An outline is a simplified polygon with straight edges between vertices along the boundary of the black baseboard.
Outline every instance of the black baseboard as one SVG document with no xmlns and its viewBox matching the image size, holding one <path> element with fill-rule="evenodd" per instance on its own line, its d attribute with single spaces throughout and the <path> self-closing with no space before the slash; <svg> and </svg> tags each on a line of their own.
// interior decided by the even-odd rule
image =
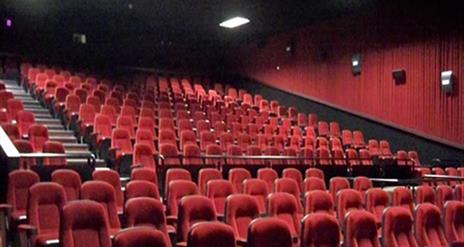
<svg viewBox="0 0 464 247">
<path fill-rule="evenodd" d="M 363 131 L 366 141 L 370 139 L 385 139 L 389 141 L 393 152 L 402 149 L 407 151 L 411 150 L 415 150 L 419 153 L 422 164 L 430 164 L 434 159 L 447 160 L 451 161 L 442 165 L 455 165 L 459 163 L 451 160 L 460 161 L 461 165 L 464 160 L 464 150 L 443 144 L 384 124 L 368 119 L 359 116 L 318 102 L 265 85 L 259 82 L 244 78 L 240 76 L 232 76 L 226 81 L 237 88 L 243 88 L 253 94 L 259 93 L 268 99 L 278 100 L 282 104 L 286 106 L 295 106 L 300 112 L 311 113 L 317 113 L 320 120 L 329 121 L 338 121 L 343 129 L 349 129 L 353 130 L 358 129 Z"/>
</svg>

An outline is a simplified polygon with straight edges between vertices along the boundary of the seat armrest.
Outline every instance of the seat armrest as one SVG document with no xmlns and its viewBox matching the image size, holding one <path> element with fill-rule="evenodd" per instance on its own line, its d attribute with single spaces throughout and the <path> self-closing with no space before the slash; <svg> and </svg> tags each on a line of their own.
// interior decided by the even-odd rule
<svg viewBox="0 0 464 247">
<path fill-rule="evenodd" d="M 30 242 L 37 233 L 37 228 L 34 226 L 26 224 L 20 224 L 18 227 L 19 237 L 20 243 L 20 247 L 24 247 L 33 246 Z"/>
<path fill-rule="evenodd" d="M 167 223 L 167 224 L 171 225 L 175 225 L 177 222 L 177 216 L 171 215 L 166 217 Z"/>
</svg>

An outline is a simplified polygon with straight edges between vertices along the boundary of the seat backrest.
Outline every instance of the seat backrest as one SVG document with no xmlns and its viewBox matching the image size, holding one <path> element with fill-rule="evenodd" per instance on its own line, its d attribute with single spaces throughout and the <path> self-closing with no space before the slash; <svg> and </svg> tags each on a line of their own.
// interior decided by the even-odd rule
<svg viewBox="0 0 464 247">
<path fill-rule="evenodd" d="M 13 143 L 18 151 L 18 152 L 23 153 L 33 153 L 34 151 L 32 146 L 30 142 L 26 140 L 25 140 L 17 139 L 19 140 L 14 140 Z M 22 169 L 27 169 L 37 164 L 35 158 L 29 158 L 23 157 L 19 159 L 19 168 Z"/>
<path fill-rule="evenodd" d="M 154 169 L 156 168 L 155 155 L 154 157 L 155 151 L 148 145 L 150 144 L 144 143 L 137 143 L 134 145 L 133 160 L 133 165 L 145 167 Z"/>
<path fill-rule="evenodd" d="M 347 247 L 365 246 L 380 247 L 381 245 L 378 236 L 377 227 L 374 215 L 369 212 L 362 210 L 353 210 L 346 215 L 345 224 L 345 238 L 344 245 Z"/>
<path fill-rule="evenodd" d="M 114 191 L 115 195 L 116 202 L 118 207 L 122 207 L 124 202 L 124 196 L 122 191 L 122 187 L 119 173 L 114 170 L 95 170 L 92 174 L 92 176 L 93 180 L 106 182 L 107 183 L 111 185 Z"/>
<path fill-rule="evenodd" d="M 247 169 L 241 168 L 233 168 L 229 170 L 229 181 L 231 182 L 235 193 L 242 193 L 243 189 L 243 181 L 247 179 L 251 178 L 251 174 Z"/>
<path fill-rule="evenodd" d="M 203 161 L 201 157 L 201 151 L 197 144 L 189 143 L 191 144 L 186 144 L 183 148 L 183 157 L 184 155 L 183 161 L 183 165 L 202 165 L 203 163 Z"/>
<path fill-rule="evenodd" d="M 247 246 L 252 247 L 292 247 L 292 238 L 290 230 L 285 222 L 279 219 L 271 217 L 267 218 L 261 218 L 253 220 L 250 224 L 248 232 L 247 241 Z"/>
<path fill-rule="evenodd" d="M 119 229 L 121 226 L 118 215 L 117 206 L 114 189 L 111 185 L 106 182 L 98 181 L 88 181 L 82 184 L 81 191 L 81 199 L 86 199 L 95 201 L 102 205 L 104 209 L 106 219 L 108 220 L 109 227 L 113 229 Z"/>
<path fill-rule="evenodd" d="M 464 220 L 462 216 L 464 215 L 464 202 L 460 201 L 449 201 L 445 203 L 443 214 L 443 221 L 446 237 L 449 243 L 460 242 L 464 241 Z"/>
<path fill-rule="evenodd" d="M 361 193 L 356 190 L 352 189 L 343 189 L 337 192 L 337 216 L 341 225 L 343 225 L 345 218 L 346 214 L 353 210 L 359 209 L 363 209 L 363 203 L 361 195 Z"/>
<path fill-rule="evenodd" d="M 233 189 L 232 185 L 228 180 L 220 179 L 212 179 L 207 182 L 206 187 L 206 194 L 208 198 L 210 198 L 213 203 L 215 210 L 215 211 L 218 216 L 220 215 L 224 215 L 225 205 L 226 198 L 230 195 L 233 194 Z"/>
<path fill-rule="evenodd" d="M 454 199 L 453 196 L 453 188 L 452 190 L 451 186 L 445 185 L 438 185 L 436 188 L 436 196 L 435 194 L 436 201 L 435 205 L 436 204 L 440 210 L 441 211 L 443 211 L 444 206 L 446 202 Z"/>
<path fill-rule="evenodd" d="M 20 212 L 26 212 L 28 201 L 28 192 L 30 187 L 39 182 L 39 176 L 35 172 L 28 170 L 16 170 L 9 173 L 8 178 L 7 203 L 11 205 L 13 213 Z"/>
<path fill-rule="evenodd" d="M 325 180 L 325 176 L 323 171 L 321 169 L 315 168 L 308 168 L 305 173 L 306 178 L 312 177 L 316 177 L 321 179 L 324 180 Z"/>
<path fill-rule="evenodd" d="M 309 177 L 304 180 L 304 185 L 303 192 L 306 192 L 316 190 L 321 190 L 325 191 L 326 189 L 325 181 L 319 178 L 315 177 Z"/>
<path fill-rule="evenodd" d="M 288 193 L 284 192 L 275 192 L 277 193 L 272 193 L 268 196 L 267 201 L 267 212 L 270 217 L 275 217 L 280 219 L 286 222 L 291 232 L 292 236 L 297 237 L 299 236 L 301 227 L 299 218 L 298 213 L 297 199 L 292 195 Z"/>
<path fill-rule="evenodd" d="M 441 214 L 438 207 L 430 203 L 425 202 L 417 205 L 415 211 L 415 215 L 414 230 L 416 239 L 419 246 L 449 246 L 445 236 L 441 219 Z"/>
<path fill-rule="evenodd" d="M 274 169 L 270 168 L 259 168 L 257 174 L 257 178 L 262 180 L 266 182 L 269 193 L 270 192 L 274 191 L 274 181 L 278 178 L 278 174 L 277 173 Z"/>
<path fill-rule="evenodd" d="M 301 239 L 301 247 L 314 247 L 318 246 L 335 247 L 340 247 L 340 242 L 341 230 L 336 218 L 331 215 L 324 213 L 314 213 L 308 215 L 302 220 Z"/>
<path fill-rule="evenodd" d="M 171 246 L 169 238 L 161 231 L 154 229 L 150 227 L 142 226 L 144 227 L 134 227 L 121 231 L 114 236 L 112 247 L 127 247 L 146 246 L 169 247 Z"/>
<path fill-rule="evenodd" d="M 435 193 L 432 187 L 427 185 L 421 185 L 416 188 L 416 196 L 415 200 L 416 204 L 425 203 L 427 202 L 430 203 L 434 204 L 435 202 Z"/>
<path fill-rule="evenodd" d="M 35 152 L 42 152 L 44 144 L 49 138 L 48 131 L 47 127 L 43 125 L 39 124 L 34 124 L 29 127 L 28 136 L 29 134 L 29 140 L 33 147 Z"/>
<path fill-rule="evenodd" d="M 53 182 L 39 182 L 30 187 L 29 192 L 29 196 L 27 214 L 28 223 L 36 227 L 38 232 L 39 238 L 42 234 L 53 233 L 58 233 L 60 224 L 60 212 L 65 204 L 67 203 L 65 191 L 61 185 Z"/>
<path fill-rule="evenodd" d="M 101 138 L 111 138 L 112 130 L 112 126 L 111 119 L 106 115 L 101 114 L 97 114 L 95 117 L 94 122 L 94 127 L 93 132 L 98 134 L 98 137 Z"/>
<path fill-rule="evenodd" d="M 104 207 L 96 202 L 88 200 L 77 200 L 68 203 L 63 208 L 61 217 L 60 232 L 59 237 L 61 246 L 87 247 L 92 246 L 107 247 L 111 247 L 111 242 L 107 220 Z"/>
<path fill-rule="evenodd" d="M 296 181 L 290 178 L 279 178 L 281 179 L 276 179 L 274 183 L 274 192 L 285 192 L 290 194 L 295 198 L 298 212 L 302 214 L 303 212 L 303 207 L 300 200 L 300 189 Z"/>
<path fill-rule="evenodd" d="M 180 162 L 178 150 L 176 145 L 171 143 L 161 143 L 159 147 L 159 154 L 163 156 L 164 156 L 164 160 L 162 160 L 162 165 L 180 165 L 181 162 Z"/>
<path fill-rule="evenodd" d="M 56 141 L 46 141 L 43 146 L 43 151 L 44 153 L 48 153 L 65 154 L 65 149 L 63 143 Z M 43 165 L 50 166 L 62 166 L 67 165 L 67 158 L 65 157 L 49 157 L 51 158 L 46 157 L 48 158 L 43 158 Z"/>
<path fill-rule="evenodd" d="M 399 247 L 403 246 L 418 247 L 417 242 L 413 234 L 413 219 L 411 214 L 409 210 L 405 208 L 401 207 L 391 207 L 386 209 L 383 215 L 382 226 L 382 237 L 383 247 Z"/>
<path fill-rule="evenodd" d="M 69 169 L 60 169 L 54 171 L 51 176 L 53 182 L 60 184 L 63 187 L 66 194 L 67 200 L 68 201 L 78 200 L 80 197 L 81 179 L 80 175 L 76 171 Z"/>
<path fill-rule="evenodd" d="M 200 195 L 189 195 L 182 198 L 179 203 L 177 227 L 177 231 L 178 241 L 187 241 L 188 237 L 188 232 L 191 226 L 192 226 L 196 223 L 206 221 L 216 221 L 216 216 L 213 203 L 210 199 L 204 196 Z"/>
<path fill-rule="evenodd" d="M 381 223 L 384 210 L 384 209 L 388 207 L 389 201 L 388 193 L 382 189 L 380 188 L 372 188 L 368 190 L 367 190 L 365 194 L 365 206 L 366 210 L 374 214 L 378 223 Z"/>
<path fill-rule="evenodd" d="M 33 112 L 27 111 L 22 110 L 18 112 L 17 113 L 16 120 L 20 135 L 23 136 L 28 134 L 29 127 L 34 124 L 35 124 L 35 117 Z"/>
<path fill-rule="evenodd" d="M 204 168 L 199 171 L 198 180 L 198 185 L 200 194 L 206 194 L 206 185 L 208 182 L 209 181 L 213 179 L 222 179 L 222 173 L 218 170 L 214 168 Z"/>
<path fill-rule="evenodd" d="M 414 210 L 413 207 L 413 198 L 412 191 L 405 187 L 398 187 L 394 189 L 393 194 L 392 202 L 392 206 L 398 206 L 403 207 L 409 210 L 412 215 Z"/>
<path fill-rule="evenodd" d="M 166 207 L 167 205 L 167 215 L 170 216 L 177 216 L 178 214 L 178 205 L 180 200 L 185 196 L 191 195 L 195 195 L 199 194 L 198 191 L 196 184 L 191 181 L 185 180 L 174 180 L 168 183 L 168 185 Z"/>
<path fill-rule="evenodd" d="M 246 194 L 251 195 L 256 200 L 258 207 L 260 215 L 261 214 L 265 213 L 266 209 L 265 203 L 267 196 L 269 192 L 267 187 L 266 182 L 260 179 L 256 179 L 250 178 L 252 179 L 246 179 L 243 183 L 243 193 Z"/>
<path fill-rule="evenodd" d="M 290 178 L 294 180 L 298 185 L 300 189 L 300 191 L 303 191 L 303 180 L 301 172 L 298 169 L 294 168 L 285 168 L 282 172 L 282 178 Z"/>
<path fill-rule="evenodd" d="M 229 226 L 223 223 L 217 222 L 201 222 L 193 225 L 189 230 L 187 242 L 187 246 L 192 247 L 216 247 L 219 242 L 221 246 L 226 247 L 235 247 L 235 241 L 233 229 Z"/>
<path fill-rule="evenodd" d="M 148 181 L 140 180 L 135 180 L 128 183 L 127 183 L 125 191 L 125 197 L 126 201 L 132 198 L 141 197 L 147 197 L 157 199 L 159 200 L 160 198 L 159 190 L 157 185 Z"/>
<path fill-rule="evenodd" d="M 346 189 L 350 188 L 350 184 L 348 180 L 346 178 L 340 177 L 332 177 L 330 180 L 330 192 L 332 196 L 334 201 L 336 201 L 337 194 L 339 190 Z"/>
<path fill-rule="evenodd" d="M 305 213 L 308 214 L 320 212 L 322 212 L 335 216 L 333 197 L 328 192 L 320 190 L 313 190 L 315 191 L 310 191 L 305 194 Z"/>
<path fill-rule="evenodd" d="M 136 168 L 132 169 L 131 174 L 131 181 L 141 180 L 150 182 L 156 185 L 158 185 L 158 179 L 156 170 L 151 168 L 147 168 L 143 167 L 145 168 Z"/>
<path fill-rule="evenodd" d="M 252 220 L 259 217 L 259 211 L 257 202 L 252 196 L 244 194 L 234 194 L 226 198 L 225 207 L 225 212 L 224 219 L 225 223 L 229 225 L 233 228 L 236 239 L 246 239 L 248 232 L 248 226 Z"/>
<path fill-rule="evenodd" d="M 353 182 L 353 188 L 361 193 L 361 197 L 364 204 L 365 194 L 365 193 L 368 189 L 373 188 L 373 184 L 371 180 L 367 177 L 363 176 L 356 176 Z"/>
<path fill-rule="evenodd" d="M 131 138 L 135 138 L 135 135 L 134 122 L 132 118 L 128 116 L 122 115 L 120 115 L 117 119 L 116 128 L 118 129 L 122 129 L 126 130 Z"/>
</svg>

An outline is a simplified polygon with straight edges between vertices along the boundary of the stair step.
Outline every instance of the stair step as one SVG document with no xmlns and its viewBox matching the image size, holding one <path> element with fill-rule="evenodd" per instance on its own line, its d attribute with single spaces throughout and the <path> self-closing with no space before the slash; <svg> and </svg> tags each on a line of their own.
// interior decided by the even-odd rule
<svg viewBox="0 0 464 247">
<path fill-rule="evenodd" d="M 47 125 L 54 125 L 58 124 L 58 125 L 62 126 L 60 120 L 56 119 L 54 119 L 50 117 L 51 118 L 36 118 L 36 122 L 39 123 Z"/>
<path fill-rule="evenodd" d="M 35 114 L 49 114 L 49 113 L 48 109 L 44 109 L 43 107 L 24 107 L 24 110 L 32 112 Z"/>
<path fill-rule="evenodd" d="M 64 127 L 60 124 L 54 124 L 50 125 L 51 124 L 47 125 L 48 130 L 51 131 L 60 130 L 64 130 Z"/>
<path fill-rule="evenodd" d="M 66 136 L 70 136 L 74 137 L 74 135 L 73 131 L 65 130 L 61 129 L 59 130 L 50 130 L 48 131 L 49 135 L 53 135 Z"/>
<path fill-rule="evenodd" d="M 36 119 L 54 119 L 50 113 L 49 112 L 45 113 L 42 112 L 38 113 L 34 112 Z"/>
<path fill-rule="evenodd" d="M 49 139 L 55 141 L 59 141 L 63 143 L 77 143 L 77 139 L 73 136 L 69 136 L 55 135 L 51 135 L 50 134 Z"/>
</svg>

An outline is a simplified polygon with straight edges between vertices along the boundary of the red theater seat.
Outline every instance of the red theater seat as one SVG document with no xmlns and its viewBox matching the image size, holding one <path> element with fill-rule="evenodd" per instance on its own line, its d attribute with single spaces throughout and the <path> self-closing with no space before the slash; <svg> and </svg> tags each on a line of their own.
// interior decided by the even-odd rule
<svg viewBox="0 0 464 247">
<path fill-rule="evenodd" d="M 169 239 L 162 231 L 157 230 L 150 227 L 135 227 L 127 229 L 120 232 L 114 236 L 112 247 L 131 247 L 146 246 L 169 247 L 171 246 Z"/>
<path fill-rule="evenodd" d="M 30 142 L 26 140 L 21 140 L 17 139 L 19 140 L 14 140 L 13 143 L 18 151 L 18 152 L 23 153 L 33 153 L 34 151 L 32 146 Z M 20 157 L 19 160 L 19 168 L 22 169 L 28 169 L 37 164 L 35 158 Z"/>
<path fill-rule="evenodd" d="M 399 247 L 404 246 L 417 247 L 419 246 L 413 234 L 413 218 L 409 210 L 401 207 L 391 207 L 386 209 L 383 218 L 383 224 L 382 241 L 384 247 Z"/>
<path fill-rule="evenodd" d="M 156 170 L 151 168 L 133 168 L 131 174 L 131 180 L 134 181 L 138 180 L 147 181 L 152 183 L 156 185 L 158 184 L 158 180 Z"/>
<path fill-rule="evenodd" d="M 445 205 L 447 201 L 449 201 L 453 200 L 453 190 L 450 186 L 446 185 L 440 185 L 436 187 L 436 193 L 435 198 L 436 200 L 435 205 L 441 210 L 439 211 L 443 211 Z"/>
<path fill-rule="evenodd" d="M 30 126 L 28 134 L 30 143 L 31 143 L 33 147 L 35 152 L 42 152 L 44 144 L 49 138 L 48 134 L 48 130 L 46 126 L 39 124 L 34 124 Z"/>
<path fill-rule="evenodd" d="M 87 181 L 82 185 L 81 190 L 81 199 L 86 199 L 98 202 L 103 207 L 104 213 L 109 229 L 110 235 L 114 235 L 120 230 L 121 226 L 118 215 L 117 204 L 113 187 L 109 184 L 105 182 L 99 181 Z M 77 214 L 82 214 L 81 212 Z"/>
<path fill-rule="evenodd" d="M 413 197 L 412 191 L 405 187 L 398 187 L 393 190 L 392 204 L 393 206 L 397 206 L 405 208 L 409 210 L 412 215 L 414 211 L 413 202 L 414 204 Z"/>
<path fill-rule="evenodd" d="M 65 192 L 62 186 L 56 183 L 50 182 L 40 182 L 42 183 L 37 183 L 29 188 L 29 197 L 27 211 L 28 219 L 28 223 L 35 229 L 37 234 L 30 235 L 31 233 L 20 225 L 19 227 L 20 237 L 22 234 L 21 240 L 28 239 L 28 243 L 20 243 L 24 246 L 46 246 L 51 241 L 55 241 L 59 239 L 60 211 L 67 202 Z"/>
<path fill-rule="evenodd" d="M 78 200 L 80 197 L 81 179 L 80 175 L 76 171 L 68 169 L 60 169 L 54 171 L 51 176 L 53 182 L 60 184 L 63 187 L 66 194 L 67 200 L 68 201 Z"/>
<path fill-rule="evenodd" d="M 255 220 L 251 222 L 248 231 L 247 246 L 252 247 L 291 247 L 293 242 L 292 237 L 290 230 L 285 222 L 279 219 L 270 217 L 268 218 L 260 218 Z"/>
<path fill-rule="evenodd" d="M 260 179 L 246 179 L 243 183 L 243 193 L 246 194 L 250 195 L 256 200 L 260 214 L 264 214 L 266 212 L 266 208 L 265 203 L 269 192 L 267 187 L 265 181 L 264 181 Z"/>
<path fill-rule="evenodd" d="M 169 220 L 173 220 L 177 219 L 178 213 L 178 205 L 180 200 L 185 196 L 191 195 L 195 195 L 199 194 L 196 184 L 191 181 L 183 180 L 172 180 L 168 185 L 166 198 L 166 209 L 167 207 L 166 214 Z"/>
<path fill-rule="evenodd" d="M 177 224 L 177 235 L 178 243 L 187 241 L 189 229 L 195 224 L 200 222 L 209 221 L 216 221 L 216 216 L 213 203 L 207 197 L 199 195 L 190 195 L 182 198 L 179 203 L 178 219 Z"/>
<path fill-rule="evenodd" d="M 306 178 L 312 177 L 316 177 L 321 179 L 324 180 L 325 180 L 325 176 L 323 171 L 321 169 L 315 168 L 308 168 L 305 173 Z"/>
<path fill-rule="evenodd" d="M 365 246 L 380 247 L 381 245 L 377 233 L 377 228 L 375 218 L 372 214 L 366 211 L 358 210 L 354 210 L 347 214 L 345 222 L 345 238 L 344 245 L 347 247 Z"/>
<path fill-rule="evenodd" d="M 126 185 L 125 196 L 126 201 L 132 198 L 142 197 L 146 197 L 153 198 L 159 200 L 160 200 L 160 196 L 159 192 L 158 187 L 157 185 L 148 181 L 138 180 L 134 180 L 136 181 L 131 181 Z"/>
<path fill-rule="evenodd" d="M 107 221 L 105 210 L 99 203 L 87 200 L 79 200 L 68 203 L 63 208 L 63 209 L 60 227 L 60 232 L 59 237 L 61 246 L 87 247 L 91 246 L 95 246 L 95 243 L 99 243 L 98 247 L 111 247 L 110 230 Z"/>
<path fill-rule="evenodd" d="M 355 210 L 359 210 L 363 209 L 363 203 L 361 195 L 357 190 L 351 189 L 343 189 L 337 192 L 337 216 L 339 221 L 341 225 L 344 225 L 345 219 L 345 217 L 350 211 Z"/>
<path fill-rule="evenodd" d="M 208 198 L 210 198 L 214 205 L 215 212 L 218 217 L 222 217 L 224 216 L 225 204 L 226 198 L 234 193 L 232 185 L 229 181 L 221 179 L 212 179 L 207 182 L 206 187 L 206 194 Z"/>
<path fill-rule="evenodd" d="M 274 169 L 270 168 L 259 168 L 257 174 L 257 178 L 262 180 L 266 183 L 267 187 L 267 190 L 270 192 L 274 191 L 274 181 L 278 178 L 278 174 L 277 173 Z"/>
<path fill-rule="evenodd" d="M 142 143 L 137 143 L 134 145 L 133 160 L 132 166 L 135 167 L 135 166 L 139 167 L 145 167 L 153 169 L 157 168 L 156 167 L 156 163 L 154 155 L 155 153 L 153 149 L 148 144 Z"/>
<path fill-rule="evenodd" d="M 435 205 L 428 203 L 423 203 L 416 206 L 415 213 L 415 217 L 414 230 L 418 245 L 421 246 L 449 246 L 445 236 L 441 219 L 441 215 L 439 209 Z"/>
<path fill-rule="evenodd" d="M 319 178 L 315 177 L 309 177 L 304 180 L 304 192 L 307 192 L 315 190 L 321 190 L 325 191 L 326 189 L 325 181 Z"/>
<path fill-rule="evenodd" d="M 388 193 L 382 189 L 380 188 L 372 188 L 367 190 L 366 195 L 365 203 L 366 205 L 366 210 L 372 213 L 376 216 L 376 220 L 379 225 L 380 225 L 382 221 L 382 217 L 384 210 L 388 207 L 389 201 Z"/>
<path fill-rule="evenodd" d="M 462 216 L 464 215 L 464 202 L 450 201 L 445 204 L 443 212 L 443 221 L 445 233 L 448 243 L 452 244 L 458 242 L 464 242 L 464 221 Z"/>
<path fill-rule="evenodd" d="M 416 204 L 427 203 L 435 204 L 435 193 L 433 188 L 429 186 L 425 185 L 423 185 L 417 187 L 415 196 L 416 196 L 415 200 Z"/>
<path fill-rule="evenodd" d="M 273 193 L 268 196 L 267 200 L 268 214 L 270 217 L 274 217 L 279 219 L 285 222 L 290 230 L 291 234 L 293 238 L 298 238 L 300 235 L 301 226 L 300 223 L 300 218 L 297 204 L 298 204 L 297 200 L 291 194 L 285 193 Z"/>
<path fill-rule="evenodd" d="M 330 192 L 334 201 L 337 201 L 337 195 L 338 191 L 343 190 L 341 189 L 346 189 L 350 188 L 350 184 L 348 180 L 346 178 L 340 177 L 334 177 L 330 179 L 330 188 L 329 186 Z"/>
<path fill-rule="evenodd" d="M 320 212 L 326 213 L 330 215 L 335 216 L 334 206 L 334 202 L 331 196 L 328 192 L 320 190 L 316 190 L 308 192 L 305 195 L 305 213 L 308 214 Z"/>
<path fill-rule="evenodd" d="M 248 232 L 248 227 L 251 222 L 255 219 L 259 217 L 259 211 L 257 202 L 252 196 L 243 194 L 235 194 L 226 198 L 225 207 L 225 215 L 224 219 L 225 223 L 231 226 L 234 231 L 235 239 L 239 242 L 245 242 L 247 238 Z"/>
<path fill-rule="evenodd" d="M 212 168 L 204 168 L 200 170 L 198 176 L 198 185 L 200 194 L 206 194 L 206 186 L 208 182 L 209 181 L 215 179 L 222 179 L 222 174 L 219 170 Z"/>
<path fill-rule="evenodd" d="M 368 189 L 369 189 L 374 187 L 372 181 L 367 177 L 362 176 L 358 176 L 357 178 L 356 176 L 353 182 L 353 188 L 361 193 L 361 197 L 364 204 L 365 194 Z"/>
<path fill-rule="evenodd" d="M 65 154 L 65 150 L 64 146 L 61 142 L 53 141 L 46 141 L 43 145 L 43 151 L 44 153 L 48 153 Z M 48 166 L 65 166 L 67 165 L 67 161 L 66 157 L 46 157 L 48 158 L 43 158 L 43 165 Z"/>
<path fill-rule="evenodd" d="M 306 216 L 303 220 L 302 223 L 301 247 L 340 247 L 340 242 L 341 230 L 339 225 L 337 221 L 333 216 L 323 213 L 315 213 Z"/>
<path fill-rule="evenodd" d="M 20 136 L 23 137 L 27 137 L 29 128 L 31 125 L 35 124 L 35 118 L 34 113 L 27 111 L 19 111 L 18 113 L 17 111 L 16 121 Z"/>
<path fill-rule="evenodd" d="M 295 198 L 296 203 L 297 211 L 300 215 L 303 215 L 303 206 L 300 199 L 300 193 L 301 193 L 298 185 L 293 179 L 287 178 L 279 178 L 281 179 L 276 179 L 274 183 L 274 191 L 277 192 L 283 192 L 287 193 L 291 195 Z"/>
<path fill-rule="evenodd" d="M 303 178 L 301 173 L 298 169 L 294 168 L 285 168 L 282 172 L 282 178 L 290 178 L 292 179 L 298 184 L 300 191 L 303 191 Z"/>
<path fill-rule="evenodd" d="M 188 234 L 187 247 L 216 247 L 220 242 L 220 246 L 225 247 L 235 247 L 235 241 L 233 229 L 229 226 L 223 223 L 217 222 L 201 222 L 193 225 L 190 229 Z"/>
<path fill-rule="evenodd" d="M 124 196 L 122 191 L 122 187 L 119 173 L 113 170 L 96 170 L 92 173 L 92 177 L 94 181 L 101 181 L 105 182 L 110 185 L 111 185 L 115 194 L 116 205 L 118 210 L 118 212 L 122 212 L 124 200 Z"/>
<path fill-rule="evenodd" d="M 229 170 L 229 176 L 228 174 L 229 180 L 232 184 L 234 192 L 237 193 L 242 193 L 243 189 L 243 181 L 252 177 L 251 176 L 250 172 L 246 169 L 242 168 L 234 168 Z"/>
</svg>

